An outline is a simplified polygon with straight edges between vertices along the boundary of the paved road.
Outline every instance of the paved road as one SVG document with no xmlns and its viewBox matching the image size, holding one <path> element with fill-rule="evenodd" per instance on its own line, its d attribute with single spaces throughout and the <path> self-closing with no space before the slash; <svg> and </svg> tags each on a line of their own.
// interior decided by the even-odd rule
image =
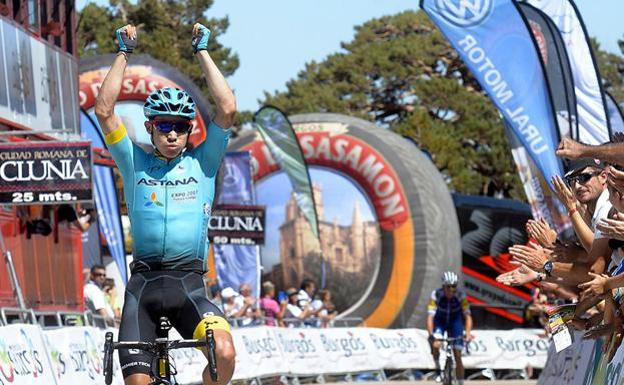
<svg viewBox="0 0 624 385">
<path fill-rule="evenodd" d="M 537 380 L 498 380 L 494 381 L 486 380 L 476 380 L 474 381 L 466 381 L 464 385 L 533 385 L 537 384 Z M 341 382 L 340 385 L 383 385 L 381 384 L 390 385 L 440 385 L 434 381 L 389 381 L 387 382 L 365 382 L 347 383 Z"/>
</svg>

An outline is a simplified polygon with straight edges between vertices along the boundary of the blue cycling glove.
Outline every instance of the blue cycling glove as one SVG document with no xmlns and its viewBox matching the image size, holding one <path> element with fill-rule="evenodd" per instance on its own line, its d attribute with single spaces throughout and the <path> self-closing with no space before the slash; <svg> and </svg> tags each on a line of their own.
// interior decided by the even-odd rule
<svg viewBox="0 0 624 385">
<path fill-rule="evenodd" d="M 136 48 L 137 44 L 137 39 L 130 39 L 127 33 L 123 27 L 116 30 L 116 36 L 119 47 L 120 52 L 132 53 L 135 48 Z"/>
<path fill-rule="evenodd" d="M 192 39 L 192 46 L 195 53 L 202 50 L 207 50 L 208 42 L 210 35 L 211 31 L 206 27 L 200 24 L 199 23 L 198 29 L 198 33 Z"/>
</svg>

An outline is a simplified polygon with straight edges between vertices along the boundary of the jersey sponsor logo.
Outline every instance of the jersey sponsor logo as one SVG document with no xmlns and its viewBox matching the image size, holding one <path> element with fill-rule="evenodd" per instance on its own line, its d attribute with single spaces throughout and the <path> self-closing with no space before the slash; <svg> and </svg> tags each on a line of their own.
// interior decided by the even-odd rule
<svg viewBox="0 0 624 385">
<path fill-rule="evenodd" d="M 173 180 L 161 180 L 141 178 L 137 183 L 137 185 L 156 186 L 170 186 L 187 185 L 193 183 L 198 184 L 198 181 L 193 177 L 188 177 L 190 178 L 185 178 Z"/>
<path fill-rule="evenodd" d="M 204 213 L 206 216 L 210 216 L 211 214 L 211 205 L 208 203 L 204 203 L 203 208 Z"/>
<path fill-rule="evenodd" d="M 151 192 L 149 199 L 148 197 L 144 197 L 147 201 L 144 206 L 146 207 L 150 207 L 154 205 L 159 207 L 163 207 L 163 205 L 159 200 L 158 202 L 156 194 L 155 192 Z"/>
</svg>

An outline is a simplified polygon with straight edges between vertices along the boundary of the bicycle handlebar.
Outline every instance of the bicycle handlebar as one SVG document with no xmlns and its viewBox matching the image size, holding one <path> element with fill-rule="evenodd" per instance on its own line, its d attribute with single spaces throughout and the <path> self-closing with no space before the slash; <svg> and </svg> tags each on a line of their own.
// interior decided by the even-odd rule
<svg viewBox="0 0 624 385">
<path fill-rule="evenodd" d="M 147 351 L 152 351 L 165 344 L 167 350 L 183 348 L 191 348 L 206 347 L 207 345 L 205 340 L 192 339 L 188 340 L 167 340 L 159 341 L 158 339 L 154 342 L 129 341 L 113 342 L 113 349 L 137 349 Z"/>
</svg>

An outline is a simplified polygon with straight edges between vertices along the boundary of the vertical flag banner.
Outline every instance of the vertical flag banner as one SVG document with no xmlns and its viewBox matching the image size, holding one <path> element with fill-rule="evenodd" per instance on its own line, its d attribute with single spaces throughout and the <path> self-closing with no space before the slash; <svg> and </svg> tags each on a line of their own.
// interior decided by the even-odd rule
<svg viewBox="0 0 624 385">
<path fill-rule="evenodd" d="M 553 106 L 558 124 L 560 137 L 570 137 L 578 132 L 576 99 L 574 89 L 574 82 L 565 44 L 557 27 L 549 17 L 540 10 L 527 3 L 518 3 L 518 8 L 527 20 L 532 34 L 537 44 L 538 50 L 544 66 L 546 78 L 551 94 L 553 102 Z"/>
<path fill-rule="evenodd" d="M 571 228 L 571 223 L 566 211 L 554 193 L 549 189 L 548 184 L 535 165 L 518 139 L 508 123 L 505 123 L 505 129 L 510 145 L 512 152 L 512 156 L 516 165 L 533 217 L 537 219 L 543 218 L 560 234 Z M 567 238 L 567 234 L 563 233 L 563 238 Z"/>
<path fill-rule="evenodd" d="M 457 51 L 504 117 L 546 180 L 550 183 L 552 176 L 562 174 L 561 162 L 554 153 L 559 141 L 557 124 L 555 120 L 551 97 L 545 78 L 544 71 L 536 49 L 536 44 L 513 0 L 421 0 L 421 6 Z"/>
<path fill-rule="evenodd" d="M 574 4 L 571 0 L 527 0 L 528 3 L 544 12 L 556 25 L 566 46 L 574 80 L 575 94 L 577 103 L 578 125 L 578 133 L 572 135 L 573 138 L 585 143 L 594 145 L 609 141 L 609 122 L 598 68 L 590 45 L 588 36 L 579 13 Z"/>
<path fill-rule="evenodd" d="M 110 253 L 118 268 L 123 281 L 127 282 L 128 278 L 124 246 L 124 240 L 115 183 L 112 171 L 109 167 L 94 165 L 94 195 L 100 231 L 106 239 Z M 92 141 L 93 148 L 105 148 L 105 144 L 100 135 L 100 130 L 98 124 L 93 120 L 89 116 L 83 109 L 80 113 L 80 122 L 81 136 Z"/>
<path fill-rule="evenodd" d="M 610 121 L 611 125 L 611 137 L 614 139 L 619 139 L 614 137 L 614 134 L 619 133 L 624 134 L 624 115 L 620 107 L 615 100 L 612 95 L 607 92 L 606 94 L 607 106 Z"/>
<path fill-rule="evenodd" d="M 310 226 L 318 242 L 320 253 L 320 239 L 317 212 L 308 169 L 295 132 L 286 116 L 277 108 L 270 106 L 264 106 L 254 116 L 255 127 L 260 133 L 271 154 L 280 167 L 287 175 L 293 187 L 296 202 Z M 321 254 L 321 287 L 325 287 L 325 271 L 324 260 Z"/>
<path fill-rule="evenodd" d="M 247 283 L 251 286 L 255 296 L 259 296 L 260 276 L 260 265 L 258 247 L 247 245 L 221 245 L 213 244 L 217 274 L 220 286 L 224 288 L 229 286 L 237 290 L 241 283 Z M 253 190 L 251 172 L 251 160 L 250 153 L 246 151 L 239 152 L 228 152 L 224 158 L 219 173 L 220 184 L 221 188 L 218 199 L 218 204 L 254 205 L 255 201 Z"/>
</svg>

